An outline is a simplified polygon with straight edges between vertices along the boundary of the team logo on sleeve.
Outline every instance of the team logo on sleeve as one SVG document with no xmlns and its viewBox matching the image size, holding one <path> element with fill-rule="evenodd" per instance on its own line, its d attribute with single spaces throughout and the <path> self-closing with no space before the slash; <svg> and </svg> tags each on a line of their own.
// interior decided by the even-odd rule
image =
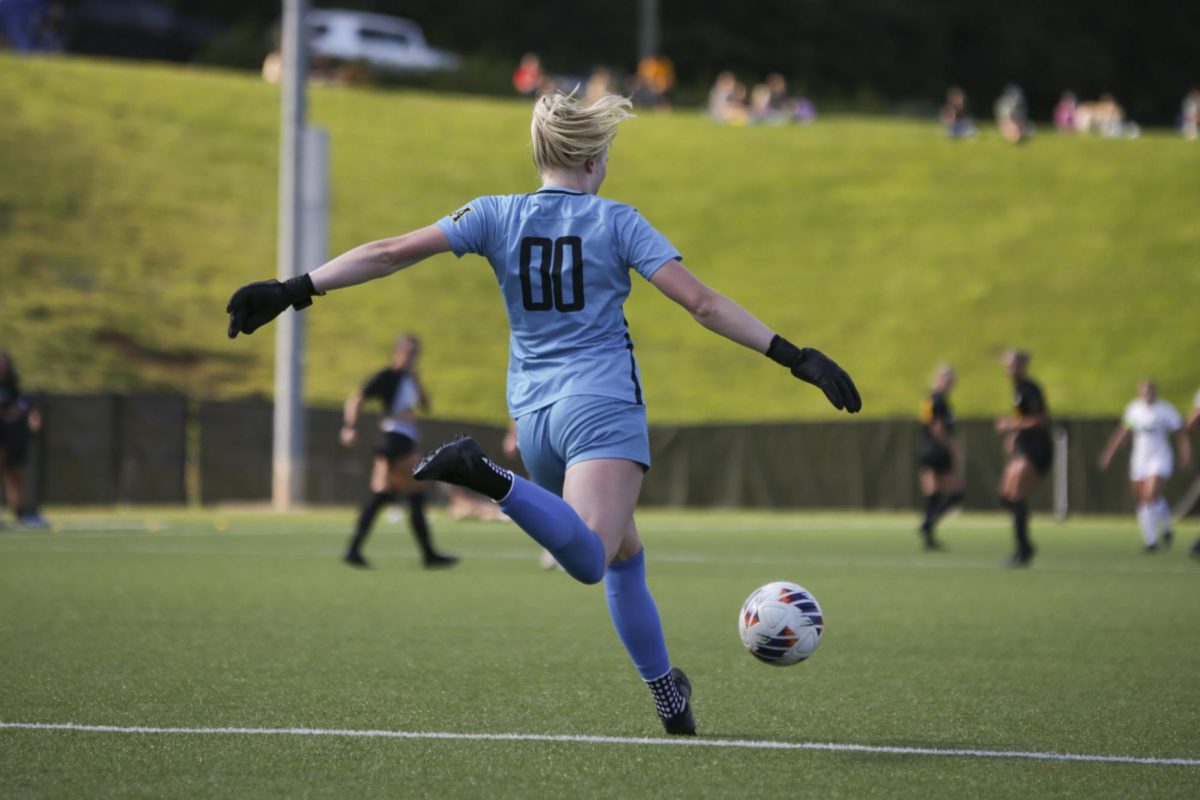
<svg viewBox="0 0 1200 800">
<path fill-rule="evenodd" d="M 470 206 L 465 206 L 450 215 L 451 220 L 455 223 L 459 222 L 464 216 L 472 210 Z"/>
</svg>

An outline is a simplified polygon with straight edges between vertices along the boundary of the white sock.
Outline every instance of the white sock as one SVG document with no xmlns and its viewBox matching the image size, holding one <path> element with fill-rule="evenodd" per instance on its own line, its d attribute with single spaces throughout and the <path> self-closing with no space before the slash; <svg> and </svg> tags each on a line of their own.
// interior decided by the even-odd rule
<svg viewBox="0 0 1200 800">
<path fill-rule="evenodd" d="M 1171 514 L 1170 509 L 1164 497 L 1159 496 L 1155 501 L 1152 506 L 1160 532 L 1162 532 L 1170 529 L 1171 521 Z"/>
<path fill-rule="evenodd" d="M 1158 533 L 1158 528 L 1155 511 L 1151 504 L 1141 503 L 1137 507 L 1136 517 L 1141 528 L 1144 543 L 1148 546 L 1152 546 L 1157 543 Z"/>
</svg>

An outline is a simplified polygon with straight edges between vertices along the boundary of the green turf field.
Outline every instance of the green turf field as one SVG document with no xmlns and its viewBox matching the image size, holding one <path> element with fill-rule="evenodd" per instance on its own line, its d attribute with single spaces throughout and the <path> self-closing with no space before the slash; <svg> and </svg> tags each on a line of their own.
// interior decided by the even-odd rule
<svg viewBox="0 0 1200 800">
<path fill-rule="evenodd" d="M 435 522 L 438 539 L 465 561 L 449 573 L 421 571 L 403 526 L 383 522 L 368 550 L 378 569 L 355 573 L 337 561 L 349 510 L 278 517 L 256 512 L 56 513 L 57 533 L 6 531 L 0 534 L 0 723 L 67 723 L 123 727 L 408 732 L 420 737 L 177 732 L 136 733 L 0 729 L 0 796 L 25 797 L 649 797 L 1192 798 L 1200 796 L 1200 697 L 1195 670 L 1200 644 L 1200 566 L 1182 551 L 1142 557 L 1133 520 L 1034 521 L 1042 555 L 1028 572 L 999 570 L 1008 535 L 999 516 L 961 516 L 945 525 L 946 554 L 922 555 L 909 516 L 649 512 L 641 517 L 651 576 L 675 661 L 691 673 L 701 737 L 720 746 L 665 746 L 648 697 L 609 626 L 601 590 L 537 568 L 537 549 L 509 524 Z M 812 660 L 788 670 L 759 664 L 741 650 L 734 618 L 746 593 L 773 578 L 798 580 L 819 596 L 829 626 Z M 1192 765 L 1076 762 L 1050 759 L 1049 754 L 1190 759 Z M 863 751 L 733 747 L 737 741 L 862 745 Z M 888 748 L 1040 752 L 1036 758 L 878 750 Z M 567 736 L 560 741 L 428 737 L 429 733 Z"/>
<path fill-rule="evenodd" d="M 812 128 L 731 128 L 711 124 L 694 111 L 647 115 L 622 127 L 603 193 L 635 205 L 679 247 L 691 267 L 796 341 L 829 350 L 856 376 L 868 416 L 913 415 L 935 362 L 948 359 L 960 366 L 959 414 L 992 416 L 1006 411 L 1009 389 L 995 358 L 1014 342 L 1037 352 L 1034 370 L 1059 413 L 1114 414 L 1133 393 L 1139 376 L 1155 374 L 1164 397 L 1183 404 L 1196 390 L 1200 332 L 1186 298 L 1199 294 L 1200 146 L 1154 130 L 1135 142 L 1061 137 L 1043 131 L 1026 147 L 1011 147 L 989 132 L 978 142 L 947 142 L 933 122 L 824 116 Z M 120 391 L 167 388 L 207 397 L 271 391 L 271 333 L 230 344 L 224 337 L 223 307 L 233 287 L 274 274 L 278 93 L 254 75 L 71 59 L 18 59 L 0 56 L 0 267 L 0 345 L 12 350 L 29 386 L 59 391 Z M 528 154 L 528 103 L 418 93 L 316 88 L 311 94 L 312 119 L 332 135 L 332 247 L 338 250 L 429 223 L 479 194 L 524 191 L 537 185 Z M 395 332 L 410 328 L 426 335 L 425 373 L 438 415 L 501 422 L 507 329 L 491 275 L 482 260 L 441 257 L 375 288 L 351 290 L 320 300 L 310 312 L 310 400 L 335 404 L 382 362 Z M 830 412 L 817 392 L 763 390 L 781 381 L 776 367 L 704 332 L 639 279 L 627 309 L 654 421 L 666 422 L 824 417 Z"/>
</svg>

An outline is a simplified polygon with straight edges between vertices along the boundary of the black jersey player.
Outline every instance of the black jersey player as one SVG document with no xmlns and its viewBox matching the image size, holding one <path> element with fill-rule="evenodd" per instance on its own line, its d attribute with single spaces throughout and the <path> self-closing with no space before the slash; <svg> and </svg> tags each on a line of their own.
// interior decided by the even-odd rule
<svg viewBox="0 0 1200 800">
<path fill-rule="evenodd" d="M 384 414 L 380 437 L 376 446 L 370 485 L 371 494 L 361 508 L 354 533 L 343 559 L 352 566 L 367 567 L 368 563 L 362 555 L 362 549 L 380 510 L 399 496 L 407 497 L 410 509 L 410 526 L 419 546 L 426 567 L 445 567 L 457 563 L 457 558 L 439 553 L 434 549 L 424 511 L 425 497 L 421 484 L 412 477 L 412 470 L 419 459 L 416 409 L 429 410 L 429 399 L 415 369 L 420 353 L 420 341 L 416 336 L 409 334 L 397 338 L 389 367 L 373 375 L 362 388 L 347 399 L 344 408 L 344 423 L 340 437 L 342 445 L 349 446 L 355 442 L 358 414 L 365 399 L 372 398 L 382 401 Z"/>
<path fill-rule="evenodd" d="M 0 351 L 0 473 L 3 479 L 6 502 L 21 526 L 43 529 L 49 525 L 38 513 L 33 498 L 23 491 L 23 472 L 28 459 L 31 437 L 40 429 L 41 417 L 38 408 L 21 392 L 19 376 L 7 352 Z"/>
<path fill-rule="evenodd" d="M 1028 533 L 1028 499 L 1039 479 L 1050 471 L 1053 460 L 1053 445 L 1049 430 L 1048 408 L 1042 390 L 1027 374 L 1030 355 L 1024 351 L 1013 350 L 1006 353 L 1004 361 L 1005 368 L 1013 383 L 1014 393 L 1014 415 L 997 420 L 995 428 L 1004 438 L 1004 446 L 1007 459 L 1000 487 L 1000 500 L 1012 513 L 1016 550 L 1007 562 L 1008 566 L 1026 566 L 1031 563 L 1035 550 Z"/>
<path fill-rule="evenodd" d="M 962 462 L 961 447 L 955 435 L 955 419 L 948 399 L 956 380 L 955 371 L 948 365 L 941 365 L 935 374 L 934 384 L 921 409 L 922 438 L 918 460 L 922 492 L 925 498 L 925 515 L 919 530 L 926 550 L 937 550 L 942 548 L 935 536 L 935 529 L 939 518 L 964 499 L 964 482 L 961 474 Z"/>
</svg>

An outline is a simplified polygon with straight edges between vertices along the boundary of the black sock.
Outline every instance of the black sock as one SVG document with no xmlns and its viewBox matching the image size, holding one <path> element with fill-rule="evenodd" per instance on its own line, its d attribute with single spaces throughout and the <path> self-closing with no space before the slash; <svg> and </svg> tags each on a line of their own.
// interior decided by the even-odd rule
<svg viewBox="0 0 1200 800">
<path fill-rule="evenodd" d="M 395 495 L 390 492 L 374 492 L 362 506 L 357 522 L 356 528 L 347 552 L 352 553 L 359 553 L 369 535 L 376 517 L 381 509 L 395 499 Z"/>
<path fill-rule="evenodd" d="M 1021 501 L 1009 501 L 1009 506 L 1012 512 L 1013 518 L 1014 533 L 1017 545 L 1017 552 L 1021 555 L 1026 555 L 1032 553 L 1032 548 L 1028 534 L 1028 504 Z"/>
<path fill-rule="evenodd" d="M 943 514 L 947 512 L 956 505 L 960 505 L 965 498 L 965 492 L 959 491 L 945 497 L 939 513 Z"/>
<path fill-rule="evenodd" d="M 482 460 L 488 469 L 478 471 L 478 485 L 468 487 L 498 502 L 506 497 L 512 489 L 514 473 L 497 465 L 488 457 L 484 455 Z"/>
<path fill-rule="evenodd" d="M 423 493 L 417 493 L 408 496 L 410 510 L 409 517 L 411 530 L 422 552 L 423 557 L 428 560 L 436 555 L 431 543 L 430 532 L 424 512 L 425 506 L 425 497 Z"/>
<path fill-rule="evenodd" d="M 944 498 L 942 494 L 935 492 L 926 497 L 926 504 L 924 521 L 921 526 L 922 531 L 928 535 L 932 533 L 935 524 L 940 513 L 940 508 Z"/>
</svg>

